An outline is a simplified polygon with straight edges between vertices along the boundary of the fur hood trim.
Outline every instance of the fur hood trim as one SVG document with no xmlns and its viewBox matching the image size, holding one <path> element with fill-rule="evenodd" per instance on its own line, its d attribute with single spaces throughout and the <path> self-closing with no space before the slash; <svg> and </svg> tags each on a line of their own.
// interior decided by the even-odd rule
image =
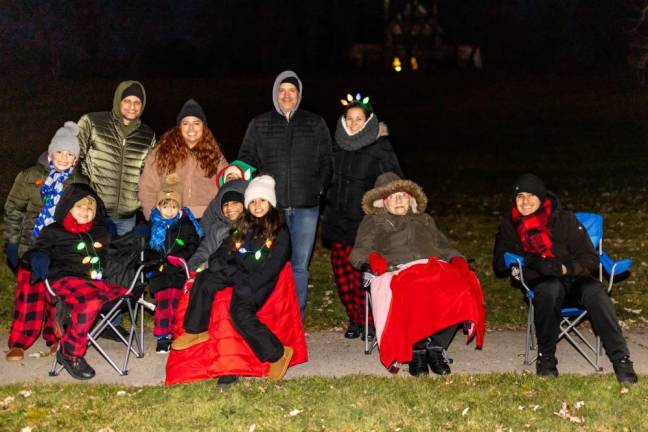
<svg viewBox="0 0 648 432">
<path fill-rule="evenodd" d="M 420 186 L 411 180 L 402 179 L 396 174 L 392 172 L 388 172 L 379 176 L 376 181 L 374 188 L 365 193 L 362 200 L 362 208 L 365 213 L 369 215 L 382 213 L 386 211 L 383 199 L 391 194 L 402 191 L 410 194 L 410 208 L 414 214 L 421 214 L 425 212 L 428 202 L 428 198 Z"/>
</svg>

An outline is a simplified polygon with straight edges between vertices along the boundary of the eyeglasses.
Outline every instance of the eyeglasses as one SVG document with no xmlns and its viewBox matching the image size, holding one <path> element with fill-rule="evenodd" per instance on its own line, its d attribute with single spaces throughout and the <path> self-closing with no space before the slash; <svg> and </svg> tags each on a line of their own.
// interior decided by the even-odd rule
<svg viewBox="0 0 648 432">
<path fill-rule="evenodd" d="M 394 201 L 401 200 L 401 201 L 409 198 L 410 194 L 406 192 L 397 192 L 383 198 L 386 201 Z"/>
</svg>

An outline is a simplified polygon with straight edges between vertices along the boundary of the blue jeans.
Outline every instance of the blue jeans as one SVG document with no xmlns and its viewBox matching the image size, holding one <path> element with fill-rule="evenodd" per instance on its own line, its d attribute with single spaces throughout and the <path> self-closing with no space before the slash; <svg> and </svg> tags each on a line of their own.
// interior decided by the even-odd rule
<svg viewBox="0 0 648 432">
<path fill-rule="evenodd" d="M 136 220 L 136 216 L 134 215 L 128 218 L 110 218 L 111 221 L 116 225 L 117 229 L 117 235 L 120 236 L 125 234 L 129 232 L 134 228 Z"/>
<path fill-rule="evenodd" d="M 305 309 L 307 301 L 308 277 L 308 269 L 315 239 L 319 216 L 319 207 L 313 207 L 311 208 L 289 208 L 283 209 L 291 240 L 292 254 L 291 261 L 302 319 L 304 319 Z"/>
</svg>

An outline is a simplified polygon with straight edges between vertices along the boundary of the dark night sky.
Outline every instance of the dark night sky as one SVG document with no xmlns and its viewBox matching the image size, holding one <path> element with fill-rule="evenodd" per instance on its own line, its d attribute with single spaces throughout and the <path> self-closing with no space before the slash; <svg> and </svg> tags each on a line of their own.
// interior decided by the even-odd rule
<svg viewBox="0 0 648 432">
<path fill-rule="evenodd" d="M 343 71 L 349 67 L 348 52 L 352 42 L 384 42 L 384 17 L 383 2 L 379 0 L 275 0 L 263 1 L 241 0 L 152 0 L 20 1 L 10 0 L 0 3 L 0 42 L 2 46 L 4 71 L 10 75 L 99 76 L 215 76 L 268 73 L 288 67 L 306 71 Z M 616 0 L 437 0 L 440 22 L 450 43 L 468 42 L 479 43 L 488 67 L 541 67 L 548 64 L 599 64 L 624 62 L 625 47 L 620 23 L 626 11 Z M 392 0 L 389 14 L 394 15 L 406 0 Z M 433 5 L 434 1 L 421 0 L 422 4 Z"/>
</svg>

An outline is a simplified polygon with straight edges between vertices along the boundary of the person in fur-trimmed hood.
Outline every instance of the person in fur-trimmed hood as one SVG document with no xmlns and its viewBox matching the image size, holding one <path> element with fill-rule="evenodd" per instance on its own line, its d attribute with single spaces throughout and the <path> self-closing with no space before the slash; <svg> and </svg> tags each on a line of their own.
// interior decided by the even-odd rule
<svg viewBox="0 0 648 432">
<path fill-rule="evenodd" d="M 349 262 L 349 255 L 355 240 L 358 227 L 364 216 L 361 204 L 362 197 L 374 184 L 378 176 L 391 170 L 402 177 L 402 172 L 396 155 L 390 142 L 387 126 L 379 121 L 367 97 L 359 95 L 354 98 L 349 94 L 346 100 L 341 100 L 345 110 L 337 123 L 333 153 L 333 176 L 327 192 L 322 227 L 322 239 L 325 246 L 330 247 L 331 262 L 338 294 L 345 307 L 349 321 L 349 326 L 344 334 L 345 338 L 357 338 L 363 333 L 365 325 L 365 296 L 361 286 L 361 273 L 353 268 Z M 362 335 L 372 339 L 373 325 L 369 316 L 370 326 L 369 335 Z"/>
<path fill-rule="evenodd" d="M 409 363 L 409 371 L 412 376 L 428 375 L 428 365 L 432 372 L 442 375 L 451 373 L 446 351 L 458 329 L 468 322 L 472 323 L 470 337 L 477 335 L 477 347 L 483 342 L 485 315 L 481 287 L 464 259 L 437 227 L 432 217 L 425 212 L 428 202 L 427 196 L 419 185 L 410 180 L 402 179 L 392 171 L 378 176 L 374 188 L 365 193 L 362 200 L 362 208 L 366 214 L 359 227 L 355 243 L 350 255 L 350 261 L 355 268 L 381 276 L 371 283 L 372 305 L 382 363 L 389 368 L 395 363 Z"/>
</svg>

